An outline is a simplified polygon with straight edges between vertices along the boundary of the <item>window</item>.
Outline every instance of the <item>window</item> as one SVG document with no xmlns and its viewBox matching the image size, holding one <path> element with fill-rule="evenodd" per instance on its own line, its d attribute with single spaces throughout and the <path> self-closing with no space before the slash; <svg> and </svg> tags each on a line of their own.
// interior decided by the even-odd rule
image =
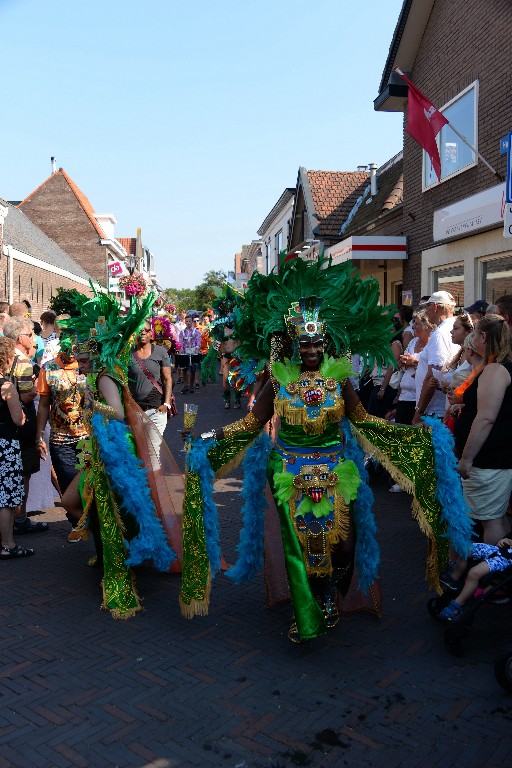
<svg viewBox="0 0 512 768">
<path fill-rule="evenodd" d="M 464 307 L 464 266 L 461 262 L 460 264 L 437 268 L 432 270 L 432 292 L 440 290 L 447 291 L 452 294 L 458 307 Z"/>
<path fill-rule="evenodd" d="M 272 268 L 271 257 L 271 242 L 270 240 L 266 243 L 265 250 L 265 255 L 266 275 L 270 274 Z"/>
<path fill-rule="evenodd" d="M 280 230 L 275 236 L 275 263 L 278 264 L 279 260 L 279 255 L 282 250 L 283 236 L 282 230 Z"/>
<path fill-rule="evenodd" d="M 447 124 L 441 130 L 437 137 L 437 141 L 441 163 L 441 178 L 439 182 L 431 164 L 430 157 L 423 151 L 423 190 L 428 189 L 453 176 L 476 165 L 477 159 L 475 154 Z M 477 149 L 477 119 L 478 81 L 475 81 L 462 92 L 440 110 L 461 134 Z"/>
<path fill-rule="evenodd" d="M 502 295 L 512 293 L 512 256 L 509 255 L 504 257 L 490 260 L 483 262 L 482 269 L 483 288 L 482 293 L 483 298 L 490 304 L 494 304 L 496 299 Z"/>
</svg>

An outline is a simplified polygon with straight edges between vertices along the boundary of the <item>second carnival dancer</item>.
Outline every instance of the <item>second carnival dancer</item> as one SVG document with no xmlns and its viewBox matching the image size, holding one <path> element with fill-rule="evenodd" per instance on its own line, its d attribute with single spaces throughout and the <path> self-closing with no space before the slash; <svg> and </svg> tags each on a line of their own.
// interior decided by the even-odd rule
<svg viewBox="0 0 512 768">
<path fill-rule="evenodd" d="M 76 313 L 62 323 L 77 333 L 76 353 L 82 358 L 89 356 L 87 419 L 91 425 L 91 437 L 82 441 L 79 466 L 81 470 L 62 498 L 64 509 L 78 521 L 77 528 L 85 539 L 89 530 L 93 535 L 97 553 L 96 564 L 103 569 L 103 608 L 108 609 L 114 618 L 125 619 L 142 610 L 132 567 L 149 561 L 160 571 L 179 571 L 181 567 L 181 504 L 183 496 L 183 478 L 157 429 L 133 400 L 127 385 L 127 372 L 135 336 L 151 313 L 154 295 L 147 297 L 140 306 L 134 299 L 126 316 L 121 315 L 119 302 L 103 292 L 90 299 L 81 295 L 77 300 Z"/>
<path fill-rule="evenodd" d="M 327 258 L 308 263 L 298 258 L 286 261 L 277 272 L 266 276 L 255 273 L 248 284 L 244 307 L 235 311 L 235 326 L 240 339 L 238 372 L 250 385 L 252 373 L 270 360 L 271 376 L 250 413 L 239 421 L 190 441 L 183 518 L 183 579 L 179 605 L 185 617 L 208 613 L 211 579 L 219 569 L 218 520 L 212 492 L 214 472 L 218 478 L 224 467 L 234 467 L 244 456 L 243 513 L 238 562 L 225 574 L 237 583 L 250 579 L 263 566 L 265 484 L 268 479 L 279 517 L 286 570 L 294 613 L 288 636 L 295 643 L 322 635 L 338 621 L 337 593 L 346 594 L 355 568 L 362 591 L 366 593 L 378 575 L 379 553 L 362 446 L 388 468 L 396 482 L 413 494 L 413 515 L 428 538 L 427 582 L 439 591 L 438 572 L 448 559 L 447 537 L 457 551 L 468 552 L 471 527 L 455 467 L 452 437 L 441 422 L 429 421 L 429 430 L 395 425 L 367 415 L 350 383 L 351 367 L 347 353 L 363 355 L 369 364 L 388 365 L 392 309 L 378 306 L 379 282 L 358 276 L 349 262 L 333 266 Z M 276 412 L 282 421 L 274 447 L 262 428 Z"/>
</svg>

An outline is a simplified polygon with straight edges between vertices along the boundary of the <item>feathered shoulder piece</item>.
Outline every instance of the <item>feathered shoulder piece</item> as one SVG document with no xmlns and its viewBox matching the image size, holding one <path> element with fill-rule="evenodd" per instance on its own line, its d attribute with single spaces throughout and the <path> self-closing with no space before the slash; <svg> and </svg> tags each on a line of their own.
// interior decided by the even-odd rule
<svg viewBox="0 0 512 768">
<path fill-rule="evenodd" d="M 210 336 L 219 341 L 223 341 L 226 328 L 233 329 L 234 323 L 234 314 L 237 309 L 243 305 L 244 299 L 244 294 L 234 288 L 230 284 L 226 283 L 223 288 L 213 288 L 218 297 L 211 303 L 216 316 L 215 320 L 210 324 L 209 328 Z"/>
<path fill-rule="evenodd" d="M 134 297 L 126 315 L 121 314 L 122 305 L 111 295 L 97 291 L 91 283 L 93 298 L 76 301 L 76 311 L 70 313 L 70 318 L 59 322 L 59 325 L 73 330 L 85 349 L 88 345 L 95 360 L 95 368 L 116 372 L 117 376 L 126 371 L 134 338 L 150 315 L 157 294 L 151 293 L 140 302 Z"/>
<path fill-rule="evenodd" d="M 328 354 L 338 356 L 357 353 L 368 359 L 369 364 L 387 365 L 391 360 L 390 341 L 394 330 L 392 326 L 394 306 L 383 307 L 379 305 L 379 282 L 372 278 L 363 279 L 350 262 L 332 265 L 332 260 L 322 257 L 315 261 L 307 261 L 297 258 L 284 262 L 277 271 L 272 271 L 269 275 L 253 274 L 249 281 L 244 297 L 244 305 L 234 313 L 236 335 L 240 341 L 239 354 L 242 358 L 271 359 L 271 343 L 275 333 L 282 338 L 289 337 L 290 311 L 297 311 L 297 305 L 306 305 L 299 300 L 311 297 L 316 300 L 318 323 L 325 335 Z"/>
</svg>

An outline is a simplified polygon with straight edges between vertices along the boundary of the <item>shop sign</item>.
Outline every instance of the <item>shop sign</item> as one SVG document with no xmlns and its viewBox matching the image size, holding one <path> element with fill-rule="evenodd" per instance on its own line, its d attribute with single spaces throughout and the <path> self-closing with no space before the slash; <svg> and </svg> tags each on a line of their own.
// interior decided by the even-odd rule
<svg viewBox="0 0 512 768">
<path fill-rule="evenodd" d="M 499 224 L 504 220 L 505 200 L 505 184 L 500 184 L 445 207 L 434 212 L 433 223 L 433 241 L 439 241 L 454 238 L 460 238 L 493 225 Z"/>
<path fill-rule="evenodd" d="M 512 238 L 512 203 L 507 203 L 505 207 L 504 224 L 504 229 L 503 234 L 505 238 Z"/>
</svg>

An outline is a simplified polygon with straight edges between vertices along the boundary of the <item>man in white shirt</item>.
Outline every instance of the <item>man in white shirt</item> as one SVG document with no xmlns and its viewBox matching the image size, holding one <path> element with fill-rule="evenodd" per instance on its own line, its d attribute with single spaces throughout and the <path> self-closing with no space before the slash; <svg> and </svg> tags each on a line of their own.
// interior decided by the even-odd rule
<svg viewBox="0 0 512 768">
<path fill-rule="evenodd" d="M 452 343 L 451 331 L 455 321 L 454 312 L 456 303 L 451 293 L 444 291 L 437 291 L 430 296 L 424 308 L 429 322 L 436 326 L 422 354 L 426 359 L 428 366 L 417 400 L 416 410 L 412 424 L 420 424 L 422 415 L 436 415 L 442 418 L 445 414 L 446 404 L 446 396 L 436 384 L 435 371 L 441 371 L 445 369 L 458 351 L 460 346 Z"/>
</svg>

